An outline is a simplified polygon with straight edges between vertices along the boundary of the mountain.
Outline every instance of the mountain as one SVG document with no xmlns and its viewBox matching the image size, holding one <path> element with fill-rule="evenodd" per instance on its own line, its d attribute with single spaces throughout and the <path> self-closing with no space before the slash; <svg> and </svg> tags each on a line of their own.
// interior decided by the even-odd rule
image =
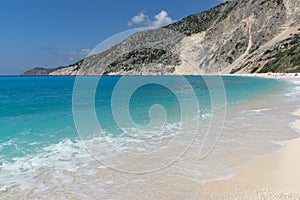
<svg viewBox="0 0 300 200">
<path fill-rule="evenodd" d="M 145 31 L 136 33 L 120 43 L 103 52 L 92 55 L 72 65 L 53 70 L 43 70 L 49 75 L 184 75 L 244 73 L 283 72 L 300 72 L 300 0 L 232 0 L 221 4 L 207 11 L 189 16 L 179 21 L 162 28 Z M 22 75 L 39 75 L 34 69 Z"/>
<path fill-rule="evenodd" d="M 63 68 L 65 67 L 59 67 L 51 69 L 41 68 L 42 67 L 37 67 L 35 68 L 34 68 L 23 73 L 22 75 L 27 76 L 33 76 L 31 75 L 40 76 L 44 76 L 48 75 L 53 72 Z"/>
</svg>

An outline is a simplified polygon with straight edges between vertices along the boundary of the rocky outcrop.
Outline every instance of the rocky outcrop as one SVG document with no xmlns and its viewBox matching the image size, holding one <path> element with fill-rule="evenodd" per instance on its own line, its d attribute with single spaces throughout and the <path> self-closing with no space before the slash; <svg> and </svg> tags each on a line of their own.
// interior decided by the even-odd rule
<svg viewBox="0 0 300 200">
<path fill-rule="evenodd" d="M 35 68 L 34 68 L 30 70 L 23 73 L 22 76 L 44 76 L 49 74 L 64 67 L 49 69 L 37 67 Z"/>
<path fill-rule="evenodd" d="M 300 0 L 232 0 L 221 4 L 207 11 L 189 16 L 179 21 L 162 28 L 136 33 L 121 43 L 112 47 L 106 51 L 88 57 L 72 65 L 52 71 L 44 71 L 50 75 L 191 75 L 220 73 L 224 74 L 235 73 L 246 73 L 299 71 L 300 67 L 299 60 L 300 4 Z"/>
<path fill-rule="evenodd" d="M 175 30 L 185 34 L 189 36 L 190 35 L 205 31 L 215 24 L 216 23 L 221 21 L 226 18 L 229 13 L 239 4 L 235 1 L 236 2 L 230 3 L 226 2 L 219 5 L 205 12 L 204 12 L 197 14 L 191 15 L 179 21 L 169 25 L 164 28 Z"/>
</svg>

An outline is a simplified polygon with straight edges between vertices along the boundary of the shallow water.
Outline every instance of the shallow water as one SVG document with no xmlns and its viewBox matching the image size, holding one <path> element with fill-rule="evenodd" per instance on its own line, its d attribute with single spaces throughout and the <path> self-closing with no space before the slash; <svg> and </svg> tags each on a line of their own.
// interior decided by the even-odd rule
<svg viewBox="0 0 300 200">
<path fill-rule="evenodd" d="M 280 141 L 298 137 L 298 133 L 289 126 L 297 118 L 291 113 L 299 108 L 300 86 L 299 82 L 288 82 L 279 80 L 243 77 L 186 77 L 102 77 L 98 85 L 92 85 L 98 82 L 98 77 L 83 77 L 79 80 L 74 77 L 0 77 L 0 199 L 19 199 L 26 195 L 27 199 L 41 197 L 49 199 L 72 199 L 76 198 L 91 199 L 138 199 L 142 197 L 148 199 L 196 199 L 201 191 L 199 183 L 215 179 L 232 176 L 235 167 L 251 160 L 260 155 L 270 153 L 281 148 Z M 133 88 L 134 84 L 142 87 Z"/>
</svg>

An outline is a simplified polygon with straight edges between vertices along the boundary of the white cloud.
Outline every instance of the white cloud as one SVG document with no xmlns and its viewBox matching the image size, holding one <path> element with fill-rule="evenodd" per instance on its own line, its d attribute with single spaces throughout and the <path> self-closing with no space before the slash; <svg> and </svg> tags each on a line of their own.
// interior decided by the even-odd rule
<svg viewBox="0 0 300 200">
<path fill-rule="evenodd" d="M 160 14 L 155 15 L 154 19 L 151 23 L 151 26 L 154 27 L 160 27 L 165 26 L 174 22 L 176 21 L 174 20 L 170 17 L 169 17 L 167 12 L 163 10 L 159 13 Z"/>
<path fill-rule="evenodd" d="M 141 12 L 137 15 L 132 18 L 131 21 L 128 22 L 128 26 L 139 25 L 151 27 L 160 27 L 165 26 L 171 23 L 175 22 L 176 21 L 172 19 L 165 10 L 162 10 L 161 12 L 154 16 L 154 17 L 151 21 L 150 17 L 143 12 Z"/>
<path fill-rule="evenodd" d="M 136 24 L 140 24 L 144 22 L 145 22 L 145 21 L 147 17 L 144 13 L 145 12 L 140 12 L 140 13 L 132 18 L 130 22 L 127 23 L 129 24 L 127 25 L 132 26 Z"/>
</svg>

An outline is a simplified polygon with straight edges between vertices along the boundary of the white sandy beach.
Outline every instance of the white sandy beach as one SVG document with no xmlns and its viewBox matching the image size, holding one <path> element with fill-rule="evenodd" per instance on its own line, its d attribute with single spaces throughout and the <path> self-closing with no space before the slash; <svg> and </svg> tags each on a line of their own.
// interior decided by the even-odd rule
<svg viewBox="0 0 300 200">
<path fill-rule="evenodd" d="M 289 141 L 283 141 L 284 148 L 272 154 L 260 157 L 251 162 L 236 169 L 236 175 L 230 179 L 214 181 L 203 184 L 202 187 L 201 199 L 241 199 L 245 200 L 266 199 L 300 199 L 300 139 L 297 139 Z M 300 80 L 300 77 L 293 74 L 259 74 L 254 76 L 274 78 L 289 80 Z M 295 121 L 293 125 L 296 129 L 300 129 L 300 109 L 293 114 L 299 116 L 299 120 Z"/>
<path fill-rule="evenodd" d="M 253 74 L 227 74 L 230 76 L 249 76 L 253 77 L 270 78 L 275 78 L 285 80 L 299 80 L 300 82 L 300 73 L 255 73 Z"/>
</svg>

